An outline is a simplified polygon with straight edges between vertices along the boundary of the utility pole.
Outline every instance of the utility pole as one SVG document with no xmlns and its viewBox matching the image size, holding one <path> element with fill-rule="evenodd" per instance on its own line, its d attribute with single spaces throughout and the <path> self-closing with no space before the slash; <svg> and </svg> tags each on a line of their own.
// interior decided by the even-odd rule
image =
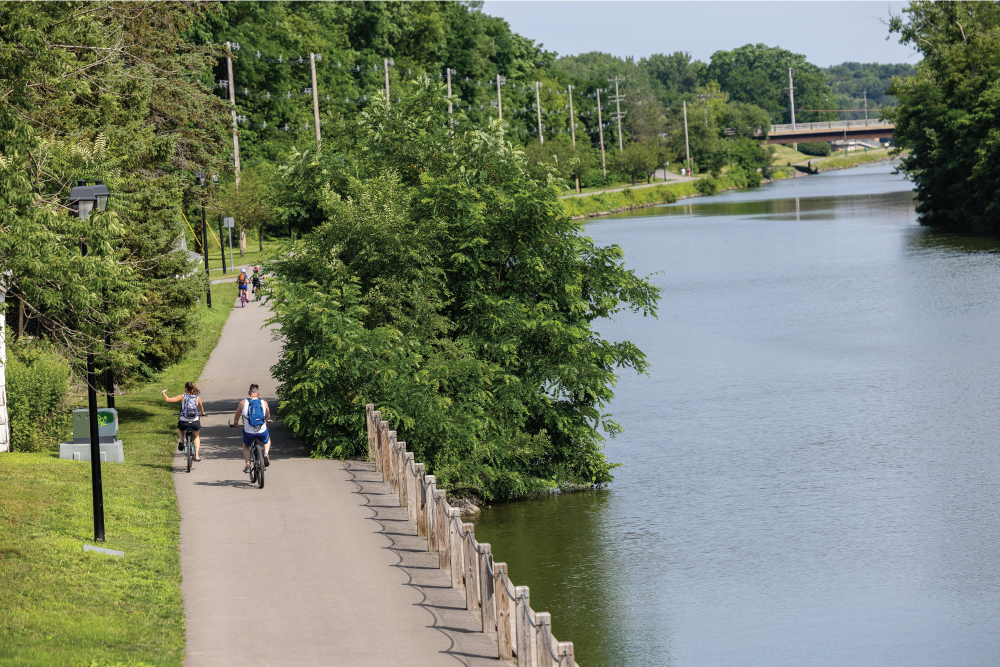
<svg viewBox="0 0 1000 667">
<path fill-rule="evenodd" d="M 867 92 L 865 88 L 864 93 L 864 107 L 865 113 L 866 127 L 868 124 L 868 117 L 867 96 Z"/>
<path fill-rule="evenodd" d="M 572 96 L 573 86 L 569 84 L 568 91 L 570 113 L 571 135 L 572 145 L 574 152 L 576 148 L 575 139 L 575 119 Z M 575 180 L 577 193 L 580 193 L 580 189 L 579 176 L 575 176 Z"/>
<path fill-rule="evenodd" d="M 229 85 L 228 85 L 230 101 L 232 105 L 231 113 L 232 117 L 232 129 L 234 149 L 234 159 L 236 187 L 239 187 L 241 167 L 238 138 L 237 119 L 237 113 L 235 107 L 235 93 L 232 60 L 232 46 L 230 42 L 226 42 L 227 52 L 227 65 Z"/>
<path fill-rule="evenodd" d="M 319 150 L 321 142 L 320 120 L 319 115 L 318 92 L 315 57 L 315 53 L 310 53 L 310 58 L 312 85 L 313 107 L 314 112 L 315 132 L 317 146 L 317 150 Z"/>
<path fill-rule="evenodd" d="M 390 101 L 389 73 L 388 72 L 389 60 L 384 58 L 384 68 L 385 88 L 386 100 L 388 105 Z"/>
<path fill-rule="evenodd" d="M 711 96 L 706 94 L 697 95 L 698 98 L 703 100 L 704 104 L 704 117 L 705 127 L 708 128 L 707 115 L 707 99 Z"/>
<path fill-rule="evenodd" d="M 620 102 L 623 98 L 619 93 L 619 78 L 616 74 L 614 80 L 616 91 L 614 100 L 616 104 L 616 116 L 618 131 L 619 149 L 623 151 L 623 141 L 621 123 L 622 113 L 620 109 Z"/>
<path fill-rule="evenodd" d="M 542 131 L 541 114 L 540 100 L 539 89 L 540 84 L 536 80 L 535 84 L 536 100 L 537 123 L 538 125 L 538 130 L 540 145 L 544 145 L 544 139 Z"/>
<path fill-rule="evenodd" d="M 498 105 L 498 109 L 499 119 L 502 123 L 502 110 L 501 87 L 501 76 L 498 74 L 496 78 L 497 86 L 497 91 L 498 99 L 497 98 Z"/>
<path fill-rule="evenodd" d="M 605 150 L 603 136 L 603 127 L 601 110 L 600 89 L 597 89 L 597 108 L 599 120 L 599 130 L 602 165 L 602 172 L 604 180 L 607 181 L 606 171 L 605 154 Z"/>
<path fill-rule="evenodd" d="M 689 143 L 688 127 L 688 123 L 686 107 L 686 101 L 683 101 L 683 110 L 685 134 L 686 161 L 689 178 L 691 175 L 691 167 Z"/>
<path fill-rule="evenodd" d="M 793 75 L 793 68 L 788 68 L 789 76 L 789 89 L 790 101 L 791 121 L 793 132 L 796 128 L 795 113 L 794 98 Z M 793 149 L 797 151 L 797 142 L 793 142 Z"/>
</svg>

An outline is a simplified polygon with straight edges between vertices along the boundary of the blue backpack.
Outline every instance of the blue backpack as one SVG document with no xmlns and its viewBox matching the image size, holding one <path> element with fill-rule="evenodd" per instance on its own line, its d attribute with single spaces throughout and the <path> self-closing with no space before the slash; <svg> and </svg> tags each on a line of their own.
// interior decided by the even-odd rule
<svg viewBox="0 0 1000 667">
<path fill-rule="evenodd" d="M 248 401 L 248 409 L 246 421 L 249 426 L 258 427 L 265 423 L 265 414 L 260 398 L 250 398 Z"/>
</svg>

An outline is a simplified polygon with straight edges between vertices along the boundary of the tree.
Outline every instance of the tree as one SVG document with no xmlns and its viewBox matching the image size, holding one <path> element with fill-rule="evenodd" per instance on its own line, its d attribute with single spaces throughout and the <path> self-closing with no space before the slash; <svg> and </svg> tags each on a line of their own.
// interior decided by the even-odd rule
<svg viewBox="0 0 1000 667">
<path fill-rule="evenodd" d="M 634 142 L 628 145 L 624 149 L 615 153 L 615 164 L 620 171 L 630 176 L 633 186 L 637 177 L 645 177 L 648 181 L 660 164 L 659 152 L 654 141 Z"/>
<path fill-rule="evenodd" d="M 899 107 L 883 110 L 883 117 L 895 124 L 894 137 L 898 146 L 908 149 L 910 153 L 902 157 L 902 168 L 915 185 L 919 211 L 927 222 L 945 226 L 993 233 L 999 229 L 1000 197 L 1000 131 L 995 120 L 1000 116 L 1000 8 L 991 3 L 962 2 L 948 3 L 910 2 L 903 15 L 891 18 L 890 30 L 923 55 L 914 75 L 904 79 L 896 78 L 887 92 L 899 99 Z"/>
<path fill-rule="evenodd" d="M 243 171 L 239 185 L 233 180 L 224 185 L 220 190 L 217 208 L 219 213 L 233 218 L 237 229 L 239 250 L 241 258 L 245 255 L 248 231 L 255 231 L 258 236 L 259 249 L 263 251 L 263 232 L 270 225 L 278 221 L 282 216 L 282 212 L 277 203 L 278 190 L 277 183 L 279 176 L 277 168 L 266 162 L 260 162 Z"/>
<path fill-rule="evenodd" d="M 591 323 L 624 308 L 650 313 L 655 309 L 658 290 L 623 267 L 621 249 L 596 247 L 562 211 L 557 183 L 540 184 L 530 176 L 523 153 L 505 140 L 500 124 L 448 134 L 446 104 L 441 86 L 425 81 L 422 89 L 390 106 L 377 102 L 342 129 L 320 155 L 299 154 L 286 169 L 285 185 L 317 190 L 308 196 L 323 214 L 319 226 L 270 265 L 273 310 L 287 343 L 277 371 L 284 423 L 318 455 L 348 455 L 364 448 L 364 404 L 374 402 L 420 460 L 424 460 L 448 489 L 471 489 L 487 498 L 516 498 L 543 488 L 588 486 L 610 482 L 612 467 L 600 450 L 601 432 L 618 433 L 619 427 L 604 412 L 618 367 L 645 370 L 645 357 L 632 343 L 603 341 Z M 326 174 L 316 180 L 292 175 Z"/>
<path fill-rule="evenodd" d="M 767 111 L 775 123 L 790 123 L 788 84 L 789 67 L 794 69 L 796 120 L 802 122 L 836 119 L 836 114 L 799 110 L 812 109 L 827 109 L 832 92 L 823 71 L 806 61 L 805 56 L 762 44 L 748 45 L 729 51 L 716 51 L 704 75 L 709 79 L 717 81 L 732 101 L 755 105 Z"/>
</svg>

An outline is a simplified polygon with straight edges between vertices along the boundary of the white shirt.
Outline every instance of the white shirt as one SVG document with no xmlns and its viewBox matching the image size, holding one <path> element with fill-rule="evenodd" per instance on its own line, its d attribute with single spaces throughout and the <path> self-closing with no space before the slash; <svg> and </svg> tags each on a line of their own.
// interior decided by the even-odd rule
<svg viewBox="0 0 1000 667">
<path fill-rule="evenodd" d="M 267 430 L 267 424 L 266 420 L 268 408 L 267 402 L 260 398 L 265 415 L 265 422 L 259 426 L 253 426 L 248 423 L 249 411 L 249 404 L 250 398 L 244 400 L 242 412 L 244 432 L 248 434 L 260 434 Z"/>
</svg>

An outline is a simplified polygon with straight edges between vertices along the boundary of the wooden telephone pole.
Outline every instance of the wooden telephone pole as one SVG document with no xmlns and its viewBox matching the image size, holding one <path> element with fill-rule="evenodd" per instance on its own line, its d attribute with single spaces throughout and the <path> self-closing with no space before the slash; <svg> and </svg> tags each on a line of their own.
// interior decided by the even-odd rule
<svg viewBox="0 0 1000 667">
<path fill-rule="evenodd" d="M 574 152 L 576 148 L 575 137 L 575 119 L 572 96 L 573 86 L 569 84 L 568 91 L 570 114 L 571 133 L 572 145 Z M 575 176 L 575 180 L 577 193 L 580 193 L 580 187 L 579 176 Z"/>
<path fill-rule="evenodd" d="M 536 102 L 537 122 L 538 128 L 538 132 L 540 144 L 544 145 L 544 137 L 542 132 L 541 113 L 540 101 L 539 86 L 540 86 L 539 82 L 535 82 Z"/>
<path fill-rule="evenodd" d="M 232 105 L 231 113 L 232 117 L 232 130 L 234 149 L 234 160 L 236 184 L 238 189 L 240 179 L 240 173 L 241 169 L 238 137 L 237 118 L 237 114 L 235 106 L 235 93 L 232 60 L 232 44 L 226 41 L 227 53 L 228 86 L 230 101 Z"/>
<path fill-rule="evenodd" d="M 606 172 L 605 151 L 603 135 L 603 127 L 601 110 L 600 89 L 597 89 L 597 106 L 599 122 L 599 130 L 601 154 L 602 166 L 602 172 L 604 180 L 607 180 Z"/>
<path fill-rule="evenodd" d="M 319 150 L 321 142 L 321 136 L 319 110 L 318 97 L 318 91 L 316 69 L 316 54 L 310 53 L 311 76 L 312 84 L 312 91 L 316 141 L 317 145 L 317 150 Z"/>
</svg>

